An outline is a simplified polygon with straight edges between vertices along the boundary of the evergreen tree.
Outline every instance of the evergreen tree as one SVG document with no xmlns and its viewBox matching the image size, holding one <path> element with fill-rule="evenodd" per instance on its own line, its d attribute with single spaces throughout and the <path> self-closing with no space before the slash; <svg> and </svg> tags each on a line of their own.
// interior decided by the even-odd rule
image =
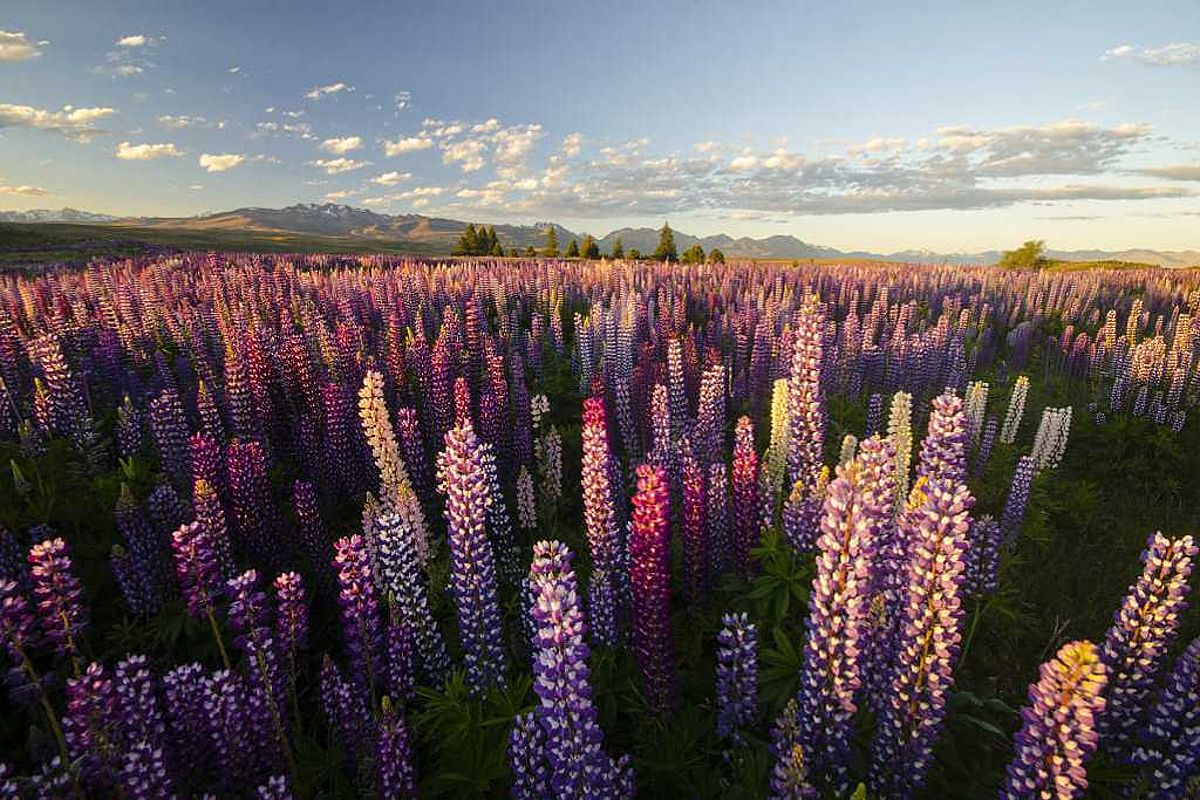
<svg viewBox="0 0 1200 800">
<path fill-rule="evenodd" d="M 452 254 L 457 255 L 476 255 L 478 252 L 478 234 L 473 223 L 469 223 L 460 237 L 457 245 Z"/>
<path fill-rule="evenodd" d="M 503 257 L 505 253 L 503 247 L 497 239 L 492 245 L 490 255 L 497 257 Z"/>
<path fill-rule="evenodd" d="M 576 240 L 572 239 L 564 255 L 567 258 L 578 258 L 580 255 L 580 251 Z"/>
<path fill-rule="evenodd" d="M 600 253 L 598 244 L 594 238 L 590 235 L 585 235 L 580 250 L 581 256 L 586 259 L 595 260 L 600 258 Z"/>
<path fill-rule="evenodd" d="M 653 258 L 659 261 L 674 262 L 678 260 L 678 255 L 672 230 L 670 228 L 668 223 L 665 222 L 660 232 L 660 237 L 658 245 L 654 253 Z"/>
<path fill-rule="evenodd" d="M 611 256 L 614 259 L 623 259 L 625 255 L 622 238 L 618 237 L 614 242 L 612 249 Z"/>
<path fill-rule="evenodd" d="M 636 248 L 631 248 L 629 252 L 629 260 L 640 260 L 642 257 L 641 251 Z"/>
<path fill-rule="evenodd" d="M 551 258 L 556 258 L 560 255 L 556 230 L 553 225 L 547 227 L 546 238 L 546 245 L 542 255 Z"/>
<path fill-rule="evenodd" d="M 708 259 L 710 263 L 719 264 L 725 264 L 725 258 L 724 253 L 719 249 L 715 248 L 708 254 Z"/>
<path fill-rule="evenodd" d="M 681 258 L 681 262 L 685 264 L 699 264 L 704 262 L 705 258 L 705 254 L 701 245 L 697 242 L 685 250 Z"/>
<path fill-rule="evenodd" d="M 531 245 L 526 247 L 524 254 L 526 257 L 533 258 L 537 256 L 536 249 Z"/>
</svg>

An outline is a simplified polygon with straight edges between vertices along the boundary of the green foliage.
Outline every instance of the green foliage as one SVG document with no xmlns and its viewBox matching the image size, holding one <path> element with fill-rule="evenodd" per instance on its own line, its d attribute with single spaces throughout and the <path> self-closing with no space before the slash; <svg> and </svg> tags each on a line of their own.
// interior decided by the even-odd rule
<svg viewBox="0 0 1200 800">
<path fill-rule="evenodd" d="M 623 259 L 625 256 L 624 246 L 621 237 L 617 237 L 613 244 L 611 255 L 612 259 Z"/>
<path fill-rule="evenodd" d="M 653 255 L 653 259 L 657 261 L 674 262 L 678 260 L 678 256 L 673 233 L 668 223 L 665 223 L 660 231 L 659 243 Z"/>
<path fill-rule="evenodd" d="M 719 248 L 713 248 L 708 255 L 708 259 L 710 263 L 718 264 L 722 264 L 726 263 L 725 255 Z"/>
<path fill-rule="evenodd" d="M 696 243 L 685 250 L 680 260 L 683 264 L 699 264 L 705 262 L 705 252 L 700 244 Z"/>
<path fill-rule="evenodd" d="M 543 257 L 556 258 L 560 255 L 556 228 L 552 224 L 547 226 L 546 233 L 546 243 L 542 253 Z"/>
<path fill-rule="evenodd" d="M 567 248 L 564 254 L 564 257 L 569 258 L 577 258 L 580 256 L 580 252 L 578 244 L 576 240 L 572 239 Z"/>
<path fill-rule="evenodd" d="M 581 257 L 591 260 L 595 260 L 600 258 L 600 253 L 599 246 L 595 239 L 590 235 L 585 235 L 579 250 Z"/>
<path fill-rule="evenodd" d="M 638 248 L 630 248 L 628 259 L 632 260 L 640 260 L 643 256 Z"/>
<path fill-rule="evenodd" d="M 1045 242 L 1041 240 L 1028 240 L 1020 247 L 1014 250 L 1004 251 L 998 263 L 999 267 L 1007 269 L 1016 269 L 1029 270 L 1042 268 L 1046 263 L 1044 258 Z"/>
</svg>

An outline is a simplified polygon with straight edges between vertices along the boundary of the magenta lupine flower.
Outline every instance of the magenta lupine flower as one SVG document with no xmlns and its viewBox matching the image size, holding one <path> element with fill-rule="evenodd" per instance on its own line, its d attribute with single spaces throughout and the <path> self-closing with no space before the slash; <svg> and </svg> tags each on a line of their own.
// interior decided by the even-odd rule
<svg viewBox="0 0 1200 800">
<path fill-rule="evenodd" d="M 923 441 L 916 469 L 917 475 L 931 481 L 938 480 L 960 483 L 966 480 L 966 450 L 967 434 L 963 400 L 956 395 L 948 392 L 933 399 L 927 434 Z"/>
<path fill-rule="evenodd" d="M 163 470 L 177 489 L 191 485 L 190 462 L 188 450 L 188 424 L 183 407 L 175 390 L 167 387 L 150 404 L 150 430 L 159 453 Z"/>
<path fill-rule="evenodd" d="M 202 480 L 215 487 L 222 485 L 223 465 L 223 460 L 220 446 L 215 439 L 208 435 L 196 433 L 192 435 L 188 440 L 191 463 L 191 474 L 193 482 Z"/>
<path fill-rule="evenodd" d="M 473 421 L 471 392 L 469 383 L 465 377 L 459 377 L 455 379 L 453 389 L 455 418 L 455 426 L 459 427 L 466 423 L 471 424 Z"/>
<path fill-rule="evenodd" d="M 953 683 L 952 671 L 961 638 L 962 603 L 960 597 L 965 568 L 964 555 L 967 547 L 968 513 L 974 500 L 966 486 L 933 481 L 924 485 L 925 500 L 918 510 L 901 515 L 901 537 L 907 544 L 910 556 L 894 634 L 890 683 L 883 698 L 873 749 L 869 786 L 879 796 L 906 798 L 922 786 L 931 760 L 932 746 L 944 720 L 946 697 Z"/>
<path fill-rule="evenodd" d="M 339 594 L 343 631 L 350 657 L 352 676 L 367 690 L 369 695 L 373 694 L 377 671 L 382 667 L 382 626 L 379 603 L 373 579 L 371 560 L 366 541 L 361 535 L 356 534 L 335 541 L 335 563 L 338 574 Z"/>
<path fill-rule="evenodd" d="M 165 740 L 166 727 L 158 702 L 154 678 L 149 668 L 149 661 L 145 655 L 131 655 L 118 663 L 115 670 L 115 720 L 116 739 L 123 747 L 141 741 L 158 744 Z"/>
<path fill-rule="evenodd" d="M 718 576 L 722 574 L 730 567 L 732 556 L 732 539 L 729 515 L 730 491 L 727 466 L 722 462 L 718 461 L 709 465 L 706 492 L 707 509 L 705 514 L 711 558 L 711 575 Z"/>
<path fill-rule="evenodd" d="M 450 663 L 441 631 L 432 615 L 426 579 L 421 563 L 419 547 L 416 540 L 420 534 L 419 530 L 402 516 L 406 505 L 399 504 L 397 511 L 385 511 L 375 518 L 371 527 L 375 553 L 375 562 L 381 584 L 403 626 L 411 631 L 422 673 L 428 683 L 435 685 L 440 684 L 449 668 Z"/>
<path fill-rule="evenodd" d="M 482 457 L 482 447 L 469 421 L 463 420 L 445 436 L 445 448 L 438 458 L 439 491 L 444 495 L 451 563 L 451 587 L 456 603 L 468 683 L 479 694 L 492 686 L 504 687 L 506 668 L 494 555 L 486 534 L 486 521 L 490 504 L 503 501 L 490 493 Z"/>
<path fill-rule="evenodd" d="M 221 576 L 226 579 L 233 577 L 235 573 L 233 554 L 225 512 L 215 486 L 203 480 L 196 480 L 193 490 L 193 503 L 195 522 L 202 527 L 205 541 L 212 551 Z"/>
<path fill-rule="evenodd" d="M 550 785 L 550 769 L 545 758 L 545 732 L 532 712 L 516 716 L 509 738 L 508 759 L 513 778 L 510 793 L 513 800 L 540 800 L 552 796 Z"/>
<path fill-rule="evenodd" d="M 224 425 L 213 393 L 209 388 L 205 381 L 201 379 L 197 382 L 196 401 L 197 414 L 200 420 L 200 428 L 205 436 L 215 441 L 225 441 Z"/>
<path fill-rule="evenodd" d="M 675 694 L 675 676 L 670 601 L 670 501 L 666 474 L 660 466 L 642 464 L 637 467 L 637 491 L 632 500 L 633 510 L 629 542 L 631 583 L 636 653 L 643 680 L 643 690 L 650 706 L 661 713 L 668 711 L 673 703 Z"/>
<path fill-rule="evenodd" d="M 826 492 L 821 519 L 815 575 L 809 601 L 806 642 L 798 698 L 798 740 L 808 757 L 807 768 L 812 776 L 820 776 L 839 793 L 846 792 L 853 719 L 856 708 L 855 695 L 864 679 L 859 654 L 867 649 L 873 563 L 880 534 L 891 521 L 895 489 L 894 474 L 895 454 L 890 442 L 873 437 L 861 443 L 859 455 L 849 464 L 837 466 L 837 476 Z"/>
<path fill-rule="evenodd" d="M 1107 633 L 1101 654 L 1109 676 L 1106 695 L 1107 707 L 1098 720 L 1099 735 L 1107 748 L 1126 755 L 1148 709 L 1150 696 L 1157 685 L 1165 657 L 1178 631 L 1181 615 L 1187 604 L 1188 581 L 1198 549 L 1191 535 L 1172 540 L 1157 532 L 1149 538 L 1142 556 L 1143 571 L 1114 615 L 1113 623 Z"/>
<path fill-rule="evenodd" d="M 741 741 L 740 729 L 752 727 L 758 714 L 758 630 L 745 613 L 726 613 L 722 618 L 723 626 L 718 634 L 716 695 L 717 699 L 717 733 L 720 738 L 737 742 Z"/>
<path fill-rule="evenodd" d="M 803 301 L 797 316 L 788 387 L 788 417 L 790 425 L 790 443 L 788 455 L 788 475 L 790 482 L 803 481 L 810 494 L 815 488 L 822 465 L 825 421 L 822 405 L 820 384 L 825 318 L 819 298 L 815 295 L 808 295 Z"/>
<path fill-rule="evenodd" d="M 1001 800 L 1025 800 L 1029 798 L 1053 798 L 1067 800 L 1081 795 L 1088 785 L 1084 763 L 1095 747 L 1098 739 L 1094 723 L 1105 707 L 1103 692 L 1107 679 L 1106 670 L 1094 645 L 1086 640 L 1064 644 L 1053 659 L 1040 666 L 1038 682 L 1029 686 L 1028 703 L 1021 711 L 1022 727 L 1016 736 L 1014 757 L 1007 769 L 1007 778 L 1000 794 Z"/>
<path fill-rule="evenodd" d="M 204 525 L 197 521 L 181 526 L 172 536 L 172 546 L 174 553 L 177 578 L 190 615 L 201 619 L 214 612 L 216 598 L 221 594 L 222 580 L 217 555 Z"/>
<path fill-rule="evenodd" d="M 275 638 L 281 645 L 286 659 L 290 662 L 294 660 L 296 652 L 307 645 L 309 623 L 305 589 L 301 576 L 295 572 L 286 572 L 276 577 L 273 583 L 276 602 L 276 611 L 274 631 Z"/>
<path fill-rule="evenodd" d="M 681 534 L 683 553 L 686 596 L 692 609 L 697 612 L 708 592 L 709 544 L 705 519 L 706 509 L 706 485 L 704 469 L 688 447 L 684 452 L 682 472 L 682 525 Z"/>
<path fill-rule="evenodd" d="M 1141 734 L 1139 744 L 1133 755 L 1133 762 L 1141 767 L 1143 780 L 1147 786 L 1148 800 L 1172 800 L 1181 796 L 1186 782 L 1200 772 L 1200 639 L 1195 639 L 1179 657 L 1172 673 L 1168 678 Z"/>
<path fill-rule="evenodd" d="M 62 538 L 44 540 L 30 549 L 29 556 L 31 586 L 37 613 L 43 630 L 60 656 L 71 658 L 78 663 L 81 656 L 82 638 L 88 624 L 88 616 L 83 601 L 83 588 L 74 573 L 68 547 Z"/>
<path fill-rule="evenodd" d="M 595 396 L 584 399 L 583 410 L 581 477 L 585 527 L 593 568 L 588 597 L 592 636 L 599 645 L 615 646 L 619 641 L 618 621 L 622 615 L 619 605 L 620 600 L 616 582 L 616 572 L 621 546 L 611 481 L 613 469 L 603 398 Z"/>
<path fill-rule="evenodd" d="M 758 545 L 761 531 L 759 523 L 758 492 L 758 457 L 755 450 L 753 427 L 749 417 L 743 416 L 738 419 L 735 429 L 732 466 L 731 471 L 734 536 L 733 547 L 734 563 L 743 575 L 749 575 L 751 568 L 751 550 Z"/>
<path fill-rule="evenodd" d="M 406 798 L 416 798 L 416 770 L 407 726 L 403 717 L 388 700 L 384 697 L 378 723 L 377 747 L 375 760 L 377 789 L 380 800 L 402 800 Z"/>
<path fill-rule="evenodd" d="M 1025 517 L 1030 496 L 1030 487 L 1036 472 L 1036 462 L 1032 456 L 1026 455 L 1019 459 L 1014 470 L 1009 491 L 1006 500 L 1000 523 L 1005 547 L 1011 547 L 1015 544 Z"/>
<path fill-rule="evenodd" d="M 535 544 L 530 576 L 532 599 L 531 615 L 534 631 L 532 639 L 534 690 L 542 702 L 533 712 L 545 735 L 543 756 L 550 769 L 550 785 L 554 796 L 577 797 L 593 792 L 600 796 L 609 796 L 616 779 L 616 766 L 602 750 L 603 734 L 597 724 L 597 712 L 593 704 L 587 660 L 586 625 L 579 602 L 577 581 L 571 565 L 573 554 L 561 543 L 544 541 Z"/>
</svg>

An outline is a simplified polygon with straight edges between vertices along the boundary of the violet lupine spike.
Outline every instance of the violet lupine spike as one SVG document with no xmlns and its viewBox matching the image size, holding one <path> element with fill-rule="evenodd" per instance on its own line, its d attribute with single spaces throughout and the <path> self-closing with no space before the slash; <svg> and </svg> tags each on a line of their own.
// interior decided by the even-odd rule
<svg viewBox="0 0 1200 800">
<path fill-rule="evenodd" d="M 235 571 L 232 549 L 225 512 L 214 485 L 202 480 L 197 480 L 194 486 L 194 500 L 195 522 L 202 528 L 204 539 L 211 551 L 221 577 L 228 579 L 234 577 Z"/>
<path fill-rule="evenodd" d="M 716 576 L 722 575 L 730 566 L 732 561 L 732 539 L 729 515 L 730 493 L 727 466 L 718 460 L 709 466 L 706 490 L 707 509 L 705 514 L 711 559 L 711 575 Z"/>
<path fill-rule="evenodd" d="M 385 511 L 375 518 L 372 530 L 375 554 L 375 564 L 382 589 L 387 593 L 402 623 L 411 630 L 421 671 L 427 682 L 433 685 L 440 685 L 450 665 L 444 639 L 436 621 L 432 615 L 426 577 L 422 569 L 416 538 L 418 534 L 413 525 L 397 512 Z"/>
<path fill-rule="evenodd" d="M 403 716 L 388 699 L 384 698 L 379 716 L 375 763 L 376 767 L 376 786 L 380 800 L 406 800 L 417 797 L 416 784 L 416 773 L 408 729 Z"/>
<path fill-rule="evenodd" d="M 583 412 L 581 478 L 585 528 L 593 569 L 588 592 L 588 604 L 592 635 L 597 644 L 615 646 L 620 640 L 618 621 L 621 617 L 615 573 L 621 545 L 612 486 L 612 458 L 602 397 L 595 396 L 584 399 Z"/>
<path fill-rule="evenodd" d="M 685 451 L 682 472 L 682 521 L 681 538 L 683 551 L 685 586 L 686 597 L 692 610 L 698 612 L 708 592 L 710 555 L 705 517 L 706 509 L 706 484 L 704 471 L 699 461 L 690 451 Z"/>
<path fill-rule="evenodd" d="M 534 713 L 545 735 L 544 756 L 550 769 L 550 788 L 556 797 L 611 796 L 616 780 L 616 766 L 602 749 L 603 735 L 597 721 L 598 714 L 592 702 L 585 622 L 579 601 L 577 581 L 571 565 L 573 555 L 567 547 L 558 542 L 535 543 L 529 581 L 533 595 L 531 613 L 534 629 L 532 641 L 534 690 L 541 702 Z"/>
<path fill-rule="evenodd" d="M 235 635 L 235 644 L 245 652 L 250 645 L 261 642 L 270 635 L 270 612 L 267 597 L 261 586 L 257 571 L 251 569 L 228 581 L 225 589 L 230 601 L 228 612 L 230 626 Z"/>
<path fill-rule="evenodd" d="M 995 593 L 998 587 L 998 576 L 1002 540 L 1000 524 L 990 516 L 986 516 L 972 520 L 968 537 L 967 567 L 964 588 L 969 594 L 984 595 Z"/>
<path fill-rule="evenodd" d="M 156 685 L 146 655 L 131 655 L 117 664 L 114 676 L 115 698 L 115 738 L 121 746 L 128 747 L 137 742 L 144 741 L 155 744 L 165 741 L 166 727 L 159 705 Z"/>
<path fill-rule="evenodd" d="M 975 460 L 973 474 L 977 476 L 984 474 L 989 463 L 996 441 L 999 423 L 996 417 L 992 416 L 987 418 L 984 426 Z"/>
<path fill-rule="evenodd" d="M 83 588 L 75 574 L 67 545 L 62 538 L 44 540 L 31 548 L 28 556 L 32 592 L 42 629 L 59 655 L 73 660 L 79 669 L 84 634 L 89 622 L 87 612 L 83 602 Z"/>
<path fill-rule="evenodd" d="M 394 604 L 390 604 L 385 635 L 385 653 L 386 663 L 385 688 L 387 695 L 402 705 L 409 702 L 412 698 L 416 681 L 414 671 L 414 633 L 412 627 L 405 622 L 399 610 Z"/>
<path fill-rule="evenodd" d="M 717 733 L 720 738 L 738 743 L 742 740 L 741 730 L 752 727 L 758 714 L 758 641 L 757 628 L 744 613 L 727 613 L 722 616 L 722 627 L 717 636 Z"/>
<path fill-rule="evenodd" d="M 487 511 L 487 525 L 488 537 L 501 574 L 507 585 L 514 585 L 520 582 L 522 569 L 520 557 L 512 527 L 511 517 L 504 499 L 495 447 L 490 443 L 482 442 L 480 446 L 480 458 L 483 465 L 489 493 L 493 499 Z"/>
<path fill-rule="evenodd" d="M 550 770 L 545 758 L 545 733 L 532 712 L 516 717 L 509 737 L 508 759 L 513 778 L 510 793 L 512 800 L 540 800 L 552 796 L 550 784 Z"/>
<path fill-rule="evenodd" d="M 190 615 L 197 618 L 203 618 L 215 612 L 216 599 L 222 594 L 222 580 L 217 555 L 204 525 L 199 522 L 193 522 L 178 528 L 172 536 L 172 540 L 177 578 Z"/>
<path fill-rule="evenodd" d="M 366 756 L 372 733 L 369 729 L 371 716 L 361 692 L 356 692 L 330 657 L 326 654 L 319 676 L 319 703 L 331 729 L 337 733 L 340 743 L 353 763 Z"/>
<path fill-rule="evenodd" d="M 1028 454 L 1019 459 L 1014 470 L 1000 523 L 1005 547 L 1011 547 L 1016 543 L 1027 511 L 1032 481 L 1036 473 L 1036 461 Z"/>
<path fill-rule="evenodd" d="M 906 799 L 921 787 L 931 761 L 932 746 L 943 724 L 947 695 L 953 684 L 953 666 L 960 648 L 962 615 L 961 586 L 964 576 L 968 513 L 974 501 L 966 486 L 933 481 L 924 485 L 925 502 L 917 509 L 901 516 L 902 537 L 907 543 L 910 555 L 895 635 L 890 685 L 884 698 L 875 737 L 869 787 L 879 796 Z"/>
<path fill-rule="evenodd" d="M 933 399 L 927 434 L 922 443 L 916 470 L 917 475 L 931 481 L 941 480 L 957 483 L 966 481 L 966 453 L 967 431 L 963 400 L 955 394 L 948 392 Z"/>
<path fill-rule="evenodd" d="M 335 563 L 338 571 L 339 599 L 343 631 L 350 657 L 351 673 L 371 697 L 374 693 L 375 680 L 382 663 L 382 626 L 379 603 L 374 584 L 370 554 L 363 536 L 357 534 L 335 541 Z"/>
<path fill-rule="evenodd" d="M 183 488 L 191 484 L 190 463 L 188 451 L 188 424 L 183 407 L 175 390 L 169 388 L 164 390 L 150 404 L 150 427 L 164 470 L 176 488 Z"/>
<path fill-rule="evenodd" d="M 273 583 L 276 602 L 274 637 L 281 646 L 283 655 L 288 663 L 290 673 L 297 652 L 307 645 L 309 626 L 308 610 L 304 585 L 301 576 L 294 572 L 286 572 L 276 577 Z"/>
<path fill-rule="evenodd" d="M 637 467 L 637 491 L 633 498 L 633 511 L 629 541 L 631 590 L 632 594 L 636 654 L 643 681 L 643 689 L 650 707 L 661 713 L 667 712 L 673 704 L 675 695 L 675 673 L 670 604 L 670 502 L 667 478 L 662 466 L 643 464 Z"/>
<path fill-rule="evenodd" d="M 92 662 L 81 676 L 68 679 L 66 686 L 67 711 L 62 722 L 63 735 L 72 762 L 79 765 L 82 780 L 89 789 L 99 791 L 111 786 L 118 768 L 117 760 L 119 755 L 115 734 L 117 699 L 113 679 L 102 664 Z"/>
<path fill-rule="evenodd" d="M 16 700 L 27 692 L 37 696 L 42 690 L 40 679 L 33 662 L 30 650 L 40 643 L 41 636 L 34 613 L 24 593 L 24 588 L 17 581 L 3 580 L 0 584 L 0 642 L 8 653 L 13 666 L 9 673 L 10 690 Z"/>
<path fill-rule="evenodd" d="M 315 486 L 310 481 L 298 480 L 293 485 L 293 506 L 296 516 L 303 547 L 317 580 L 317 591 L 333 593 L 335 582 L 332 566 L 333 553 L 330 538 L 321 518 Z"/>
<path fill-rule="evenodd" d="M 124 753 L 118 777 L 122 797 L 128 800 L 162 800 L 175 797 L 173 783 L 168 773 L 167 764 L 162 748 L 147 740 L 141 740 L 131 745 Z"/>
<path fill-rule="evenodd" d="M 279 517 L 271 496 L 267 455 L 259 441 L 231 442 L 226 452 L 227 475 L 231 499 L 232 520 L 238 543 L 245 547 L 248 556 L 259 565 L 274 566 L 282 560 L 281 543 L 278 535 L 277 524 Z"/>
<path fill-rule="evenodd" d="M 203 702 L 207 675 L 199 663 L 191 663 L 176 667 L 165 674 L 160 682 L 168 733 L 168 748 L 177 763 L 178 774 L 186 776 L 216 763 Z"/>
<path fill-rule="evenodd" d="M 815 295 L 808 295 L 803 301 L 798 313 L 788 387 L 788 414 L 790 430 L 787 464 L 789 478 L 792 482 L 803 481 L 810 492 L 814 489 L 822 464 L 825 424 L 820 384 L 825 318 L 819 298 Z"/>
<path fill-rule="evenodd" d="M 816 800 L 820 796 L 809 781 L 806 759 L 803 747 L 797 740 L 799 732 L 799 711 L 796 698 L 791 698 L 772 726 L 769 742 L 769 754 L 775 761 L 770 780 L 768 797 L 772 800 Z"/>
<path fill-rule="evenodd" d="M 284 776 L 280 775 L 276 775 L 270 777 L 265 784 L 258 787 L 255 794 L 255 800 L 293 800 L 293 795 Z"/>
<path fill-rule="evenodd" d="M 216 439 L 204 434 L 197 433 L 188 438 L 192 481 L 203 480 L 213 486 L 220 486 L 222 482 L 223 460 L 220 446 Z"/>
<path fill-rule="evenodd" d="M 486 533 L 486 519 L 491 504 L 497 501 L 490 492 L 483 463 L 481 445 L 469 421 L 461 421 L 446 436 L 444 449 L 438 458 L 439 490 L 444 496 L 451 564 L 451 583 L 463 645 L 468 685 L 477 693 L 505 685 L 506 660 L 502 644 L 503 639 L 494 554 Z"/>
<path fill-rule="evenodd" d="M 1106 749 L 1125 756 L 1132 745 L 1136 734 L 1143 723 L 1151 695 L 1157 685 L 1165 657 L 1178 631 L 1181 614 L 1187 606 L 1188 581 L 1198 549 L 1190 535 L 1171 540 L 1157 532 L 1149 538 L 1142 556 L 1143 571 L 1114 615 L 1113 623 L 1106 635 L 1101 654 L 1109 676 L 1106 694 L 1107 706 L 1098 721 L 1098 731 Z"/>
<path fill-rule="evenodd" d="M 841 795 L 848 791 L 848 772 L 856 693 L 864 683 L 860 654 L 868 649 L 870 596 L 873 585 L 872 571 L 879 539 L 892 517 L 895 454 L 889 442 L 873 437 L 862 442 L 859 455 L 850 464 L 837 467 L 837 478 L 828 486 L 821 515 L 815 576 L 809 598 L 806 641 L 798 697 L 798 742 L 804 747 L 809 772 Z"/>
<path fill-rule="evenodd" d="M 751 572 L 751 550 L 758 545 L 761 532 L 759 521 L 757 471 L 758 458 L 754 445 L 753 425 L 748 417 L 744 416 L 738 419 L 735 429 L 732 466 L 731 471 L 734 536 L 733 546 L 734 562 L 740 572 L 745 576 Z"/>
<path fill-rule="evenodd" d="M 1029 704 L 1021 709 L 1022 727 L 1015 737 L 1015 755 L 1007 770 L 1006 781 L 1000 792 L 1001 800 L 1026 800 L 1030 798 L 1053 798 L 1067 800 L 1080 796 L 1088 786 L 1084 763 L 1097 744 L 1096 718 L 1103 713 L 1105 702 L 1103 694 L 1108 675 L 1096 647 L 1088 641 L 1075 641 L 1063 645 L 1053 659 L 1041 665 L 1038 682 L 1030 685 L 1028 693 Z"/>
<path fill-rule="evenodd" d="M 1140 767 L 1148 800 L 1172 800 L 1181 796 L 1188 781 L 1200 773 L 1200 637 L 1191 643 L 1179 657 L 1172 673 L 1167 679 L 1142 731 L 1132 761 Z"/>
<path fill-rule="evenodd" d="M 247 691 L 245 681 L 241 674 L 227 670 L 220 670 L 203 683 L 202 706 L 212 749 L 215 754 L 220 784 L 231 792 L 243 787 L 259 771 L 256 763 L 257 749 L 248 718 Z"/>
</svg>

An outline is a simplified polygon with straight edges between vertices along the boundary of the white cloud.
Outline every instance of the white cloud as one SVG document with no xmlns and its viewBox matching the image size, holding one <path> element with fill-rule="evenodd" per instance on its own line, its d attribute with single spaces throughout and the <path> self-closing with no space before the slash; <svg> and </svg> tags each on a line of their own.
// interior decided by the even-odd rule
<svg viewBox="0 0 1200 800">
<path fill-rule="evenodd" d="M 359 149 L 363 146 L 363 141 L 361 137 L 357 136 L 347 136 L 349 137 L 330 138 L 323 141 L 320 146 L 323 150 L 332 153 L 341 155 L 354 150 Z"/>
<path fill-rule="evenodd" d="M 180 157 L 186 154 L 172 143 L 163 143 L 153 144 L 145 143 L 136 145 L 124 140 L 117 145 L 116 158 L 124 160 L 150 160 L 162 157 Z"/>
<path fill-rule="evenodd" d="M 485 162 L 484 155 L 486 148 L 485 143 L 479 140 L 469 139 L 455 142 L 446 142 L 441 145 L 443 153 L 443 163 L 447 164 L 458 163 L 463 172 L 471 172 L 481 169 Z"/>
<path fill-rule="evenodd" d="M 382 174 L 371 179 L 371 183 L 378 185 L 389 186 L 393 186 L 411 179 L 413 173 L 405 172 L 390 171 Z"/>
<path fill-rule="evenodd" d="M 411 92 L 403 90 L 396 93 L 394 97 L 395 107 L 397 112 L 406 111 L 411 105 L 411 101 L 412 99 Z"/>
<path fill-rule="evenodd" d="M 321 159 L 309 162 L 309 164 L 320 168 L 330 175 L 342 173 L 359 169 L 368 165 L 370 162 L 354 160 L 341 157 L 336 159 Z"/>
<path fill-rule="evenodd" d="M 252 137 L 256 138 L 266 136 L 294 137 L 306 140 L 315 140 L 316 136 L 312 133 L 312 126 L 308 123 L 282 123 L 270 121 L 256 123 Z"/>
<path fill-rule="evenodd" d="M 61 111 L 51 111 L 23 105 L 0 103 L 0 128 L 13 127 L 24 127 L 55 132 L 80 142 L 87 142 L 92 136 L 106 132 L 94 124 L 115 114 L 117 110 L 107 107 L 92 107 L 78 108 L 69 105 L 63 107 Z"/>
<path fill-rule="evenodd" d="M 242 154 L 211 154 L 205 153 L 199 156 L 199 165 L 209 172 L 224 172 L 234 168 L 242 164 L 246 161 L 246 157 Z"/>
<path fill-rule="evenodd" d="M 151 38 L 143 34 L 137 34 L 135 35 L 128 35 L 117 40 L 116 44 L 121 47 L 132 48 L 141 47 L 146 45 L 152 41 Z"/>
<path fill-rule="evenodd" d="M 45 189 L 40 187 L 29 185 L 9 185 L 0 181 L 0 194 L 7 195 L 25 196 L 34 197 L 43 197 L 51 194 Z"/>
<path fill-rule="evenodd" d="M 207 120 L 203 116 L 183 115 L 159 115 L 156 119 L 159 124 L 170 129 L 180 129 L 204 124 Z"/>
<path fill-rule="evenodd" d="M 1141 174 L 1153 177 L 1165 178 L 1178 181 L 1200 181 L 1200 163 L 1193 164 L 1181 164 L 1150 168 L 1145 168 L 1137 171 Z"/>
<path fill-rule="evenodd" d="M 579 155 L 582 146 L 583 138 L 581 133 L 575 132 L 564 137 L 561 147 L 561 150 L 564 155 L 572 158 Z"/>
<path fill-rule="evenodd" d="M 723 146 L 720 142 L 710 140 L 694 144 L 693 149 L 701 153 L 710 154 L 719 152 Z"/>
<path fill-rule="evenodd" d="M 1153 66 L 1200 66 L 1200 42 L 1176 42 L 1159 47 L 1141 47 L 1125 44 L 1110 49 L 1101 56 L 1101 60 L 1109 60 L 1130 58 Z"/>
<path fill-rule="evenodd" d="M 404 137 L 394 140 L 385 140 L 383 144 L 386 157 L 393 157 L 412 152 L 428 149 L 432 147 L 434 143 L 432 139 L 423 135 Z"/>
<path fill-rule="evenodd" d="M 227 72 L 230 74 L 239 74 L 243 72 L 243 68 L 240 66 L 235 66 L 228 68 Z"/>
<path fill-rule="evenodd" d="M 341 190 L 324 194 L 323 199 L 329 202 L 339 202 L 357 194 L 358 192 L 351 190 Z"/>
<path fill-rule="evenodd" d="M 200 191 L 204 189 L 204 186 L 201 184 L 191 184 L 188 188 L 193 191 Z"/>
<path fill-rule="evenodd" d="M 25 32 L 0 30 L 0 62 L 18 62 L 33 59 L 41 54 L 36 45 L 28 40 Z"/>
<path fill-rule="evenodd" d="M 729 170 L 736 172 L 747 171 L 757 168 L 759 162 L 757 157 L 753 155 L 742 155 L 732 159 L 729 164 Z"/>
<path fill-rule="evenodd" d="M 318 100 L 325 96 L 337 94 L 344 91 L 349 92 L 354 91 L 354 87 L 340 81 L 331 84 L 315 87 L 304 95 L 307 99 Z"/>
</svg>

